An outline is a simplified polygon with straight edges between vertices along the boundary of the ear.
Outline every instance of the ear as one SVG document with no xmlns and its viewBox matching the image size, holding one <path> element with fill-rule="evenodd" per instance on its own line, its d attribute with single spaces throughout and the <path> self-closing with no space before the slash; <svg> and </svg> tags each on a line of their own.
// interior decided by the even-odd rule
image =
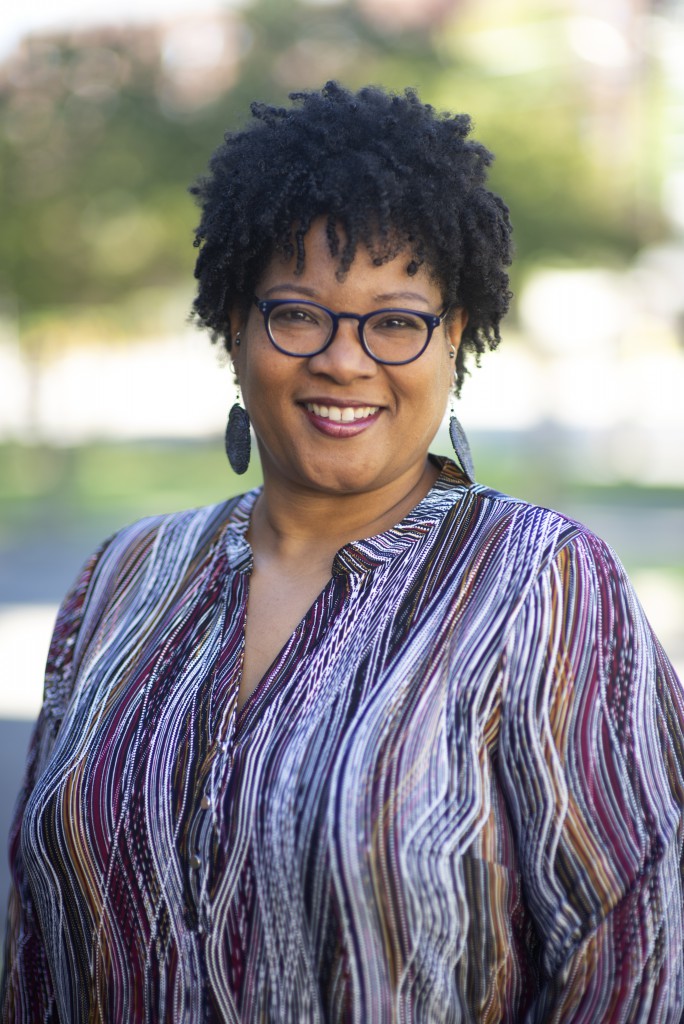
<svg viewBox="0 0 684 1024">
<path fill-rule="evenodd" d="M 239 386 L 240 382 L 240 372 L 244 357 L 243 355 L 244 349 L 244 337 L 240 331 L 236 331 L 232 337 L 229 355 L 231 368 L 233 373 L 234 383 Z"/>
<path fill-rule="evenodd" d="M 243 332 L 245 325 L 244 311 L 237 306 L 230 309 L 228 322 L 229 326 L 229 342 L 232 349 L 236 335 Z"/>
<path fill-rule="evenodd" d="M 230 334 L 226 348 L 228 349 L 231 366 L 236 382 L 239 375 L 239 367 L 242 357 L 242 351 L 244 347 L 244 334 L 245 322 L 244 311 L 238 305 L 230 310 L 229 318 Z"/>
<path fill-rule="evenodd" d="M 464 307 L 460 307 L 449 314 L 448 323 L 446 327 L 446 331 L 447 339 L 456 352 L 458 351 L 461 341 L 462 334 L 468 322 L 468 313 Z"/>
</svg>

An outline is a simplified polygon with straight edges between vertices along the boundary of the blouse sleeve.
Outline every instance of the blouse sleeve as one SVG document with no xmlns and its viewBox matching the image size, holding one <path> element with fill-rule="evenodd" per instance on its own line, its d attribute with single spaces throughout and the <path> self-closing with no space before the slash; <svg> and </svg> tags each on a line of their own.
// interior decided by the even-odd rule
<svg viewBox="0 0 684 1024">
<path fill-rule="evenodd" d="M 503 697 L 499 757 L 500 778 L 516 833 L 524 888 L 543 948 L 543 988 L 525 1021 L 541 1022 L 679 1022 L 684 1008 L 684 931 L 682 889 L 684 822 L 684 696 L 682 687 L 648 623 L 621 565 L 606 545 L 590 534 L 581 534 L 563 546 L 539 578 L 510 635 L 503 664 Z"/>
<path fill-rule="evenodd" d="M 21 851 L 21 829 L 25 808 L 34 786 L 49 758 L 70 698 L 75 677 L 79 646 L 78 641 L 88 592 L 95 568 L 106 545 L 102 545 L 90 558 L 59 610 L 48 654 L 43 703 L 30 743 L 23 785 L 18 798 L 9 837 L 9 855 L 12 881 L 8 909 L 0 1006 L 4 1024 L 27 1024 L 31 1022 L 51 1022 L 57 1020 L 51 980 L 44 946 L 25 872 Z"/>
</svg>

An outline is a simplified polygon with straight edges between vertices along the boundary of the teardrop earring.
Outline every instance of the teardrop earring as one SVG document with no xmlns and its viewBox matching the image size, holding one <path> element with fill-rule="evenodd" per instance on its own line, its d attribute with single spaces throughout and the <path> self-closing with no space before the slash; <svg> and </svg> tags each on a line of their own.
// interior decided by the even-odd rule
<svg viewBox="0 0 684 1024">
<path fill-rule="evenodd" d="M 225 449 L 231 467 L 236 474 L 244 474 L 249 466 L 251 450 L 251 437 L 249 416 L 240 403 L 239 383 L 236 375 L 235 382 L 238 389 L 238 400 L 232 407 L 229 413 L 225 434 Z M 240 335 L 238 331 L 234 342 L 235 346 L 240 346 Z"/>
<path fill-rule="evenodd" d="M 452 390 L 449 405 L 450 411 L 449 432 L 452 445 L 457 459 L 465 475 L 471 483 L 475 483 L 475 474 L 473 461 L 469 443 L 465 432 L 455 413 L 456 396 Z"/>
<path fill-rule="evenodd" d="M 457 459 L 464 473 L 471 483 L 475 483 L 475 474 L 471 451 L 464 429 L 455 415 L 450 415 L 449 432 L 452 445 Z"/>
</svg>

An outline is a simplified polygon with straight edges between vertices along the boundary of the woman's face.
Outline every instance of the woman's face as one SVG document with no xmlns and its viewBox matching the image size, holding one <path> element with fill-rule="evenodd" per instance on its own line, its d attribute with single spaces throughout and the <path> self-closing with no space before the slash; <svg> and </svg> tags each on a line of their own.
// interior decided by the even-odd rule
<svg viewBox="0 0 684 1024">
<path fill-rule="evenodd" d="M 268 338 L 261 313 L 254 305 L 241 328 L 241 344 L 232 351 L 244 402 L 258 442 L 265 480 L 300 490 L 331 494 L 364 494 L 405 480 L 409 490 L 424 473 L 428 448 L 442 420 L 454 374 L 455 359 L 450 357 L 450 347 L 457 349 L 466 317 L 456 316 L 450 328 L 436 327 L 428 347 L 416 361 L 398 367 L 379 364 L 362 350 L 355 320 L 342 320 L 331 346 L 317 355 L 301 359 L 278 352 Z M 442 312 L 441 290 L 423 267 L 412 277 L 406 271 L 406 255 L 378 267 L 362 248 L 342 281 L 336 277 L 337 261 L 329 253 L 324 220 L 315 221 L 305 239 L 305 270 L 297 276 L 294 262 L 274 258 L 260 280 L 256 292 L 259 299 L 306 299 L 339 311 L 363 314 L 379 308 L 395 306 L 436 314 Z"/>
</svg>

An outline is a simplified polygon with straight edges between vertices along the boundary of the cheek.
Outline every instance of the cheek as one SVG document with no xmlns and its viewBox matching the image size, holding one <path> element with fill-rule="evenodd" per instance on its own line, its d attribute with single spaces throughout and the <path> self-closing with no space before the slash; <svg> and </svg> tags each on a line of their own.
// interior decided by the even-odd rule
<svg viewBox="0 0 684 1024">
<path fill-rule="evenodd" d="M 289 361 L 272 350 L 269 344 L 267 349 L 259 339 L 255 339 L 248 356 L 246 350 L 242 356 L 242 362 L 238 364 L 239 378 L 244 405 L 258 433 L 267 433 L 273 430 L 277 432 L 283 430 L 283 418 L 291 414 L 293 387 L 293 373 L 297 368 L 290 365 Z"/>
<path fill-rule="evenodd" d="M 270 354 L 262 344 L 259 337 L 251 333 L 244 332 L 242 342 L 239 350 L 233 349 L 235 363 L 239 380 L 243 393 L 249 393 L 253 401 L 265 389 L 269 389 L 269 379 L 272 374 L 272 369 L 267 358 Z"/>
</svg>

